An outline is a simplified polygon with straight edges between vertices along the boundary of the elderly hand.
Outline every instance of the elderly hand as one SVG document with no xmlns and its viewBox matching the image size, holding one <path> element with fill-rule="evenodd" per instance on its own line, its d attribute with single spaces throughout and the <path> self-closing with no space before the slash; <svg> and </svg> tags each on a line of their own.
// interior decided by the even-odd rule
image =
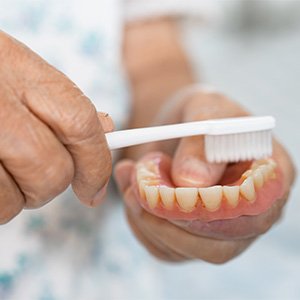
<svg viewBox="0 0 300 300">
<path fill-rule="evenodd" d="M 288 154 L 278 142 L 274 141 L 274 151 L 272 159 L 276 162 L 277 166 L 259 177 L 260 181 L 255 182 L 255 200 L 248 193 L 240 194 L 239 200 L 233 195 L 223 194 L 222 204 L 215 206 L 216 194 L 201 194 L 195 195 L 193 187 L 204 187 L 233 184 L 239 186 L 255 169 L 259 164 L 262 169 L 267 161 L 259 161 L 252 165 L 252 171 L 244 172 L 251 167 L 251 162 L 232 164 L 210 164 L 206 162 L 203 149 L 203 137 L 188 137 L 175 142 L 169 141 L 149 144 L 133 148 L 129 159 L 122 160 L 115 166 L 115 177 L 125 202 L 127 215 L 130 226 L 137 237 L 154 256 L 167 261 L 181 261 L 193 259 L 200 259 L 214 263 L 223 263 L 235 257 L 243 251 L 260 235 L 268 230 L 281 216 L 282 209 L 288 197 L 295 174 L 294 167 Z M 169 103 L 154 123 L 159 124 L 202 120 L 211 118 L 234 117 L 247 115 L 246 111 L 237 104 L 216 93 L 199 92 L 176 103 Z M 174 194 L 172 187 L 191 187 L 192 191 Z M 147 185 L 160 187 L 146 190 Z M 172 189 L 161 189 L 162 186 L 168 186 Z M 161 152 L 167 153 L 171 158 Z"/>
<path fill-rule="evenodd" d="M 47 63 L 25 46 L 4 33 L 0 31 L 0 149 L 0 223 L 5 223 L 15 216 L 24 208 L 37 208 L 43 205 L 65 190 L 71 182 L 75 192 L 80 200 L 88 205 L 93 206 L 101 201 L 111 172 L 111 156 L 105 140 L 104 131 L 111 131 L 113 126 L 111 120 L 103 114 L 98 114 L 90 100 L 65 76 Z"/>
</svg>

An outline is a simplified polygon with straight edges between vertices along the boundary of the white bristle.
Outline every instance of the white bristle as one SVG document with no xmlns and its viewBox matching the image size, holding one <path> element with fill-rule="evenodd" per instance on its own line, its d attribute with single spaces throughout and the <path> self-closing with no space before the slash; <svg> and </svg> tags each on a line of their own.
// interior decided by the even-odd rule
<svg viewBox="0 0 300 300">
<path fill-rule="evenodd" d="M 272 130 L 264 130 L 253 132 L 232 134 L 214 135 L 205 135 L 205 151 L 206 157 L 209 162 L 214 162 L 218 163 L 223 162 L 231 162 L 244 161 L 264 158 L 272 155 Z"/>
</svg>

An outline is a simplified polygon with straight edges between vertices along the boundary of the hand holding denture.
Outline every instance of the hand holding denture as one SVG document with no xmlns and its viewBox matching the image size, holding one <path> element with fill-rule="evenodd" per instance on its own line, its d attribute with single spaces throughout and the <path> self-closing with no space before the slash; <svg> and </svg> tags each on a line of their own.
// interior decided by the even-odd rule
<svg viewBox="0 0 300 300">
<path fill-rule="evenodd" d="M 294 168 L 290 158 L 285 150 L 276 140 L 273 144 L 273 155 L 267 159 L 226 164 L 207 163 L 203 149 L 203 137 L 197 136 L 182 139 L 178 142 L 168 141 L 139 146 L 133 150 L 129 158 L 118 163 L 115 170 L 115 176 L 125 201 L 128 219 L 132 229 L 136 235 L 152 254 L 162 259 L 170 261 L 179 261 L 196 258 L 215 263 L 223 263 L 233 258 L 244 250 L 261 234 L 268 230 L 280 217 L 294 179 Z M 199 92 L 174 105 L 170 104 L 156 120 L 159 124 L 155 125 L 211 119 L 244 116 L 248 114 L 241 106 L 216 93 Z"/>
</svg>

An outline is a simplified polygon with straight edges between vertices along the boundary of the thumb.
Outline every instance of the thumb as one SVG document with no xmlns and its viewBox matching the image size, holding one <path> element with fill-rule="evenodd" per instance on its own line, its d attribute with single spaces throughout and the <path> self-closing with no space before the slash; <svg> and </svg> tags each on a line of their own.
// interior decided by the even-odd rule
<svg viewBox="0 0 300 300">
<path fill-rule="evenodd" d="M 171 172 L 174 183 L 178 186 L 191 186 L 204 187 L 213 185 L 220 181 L 227 164 L 222 163 L 208 163 L 206 160 L 204 150 L 204 137 L 201 136 L 182 138 L 175 152 Z M 240 115 L 245 114 L 240 106 L 228 100 L 224 97 L 213 93 L 196 93 L 185 105 L 182 112 L 182 121 L 186 122 L 220 118 L 233 117 Z"/>
<path fill-rule="evenodd" d="M 183 138 L 180 143 L 175 153 L 172 166 L 172 171 L 171 171 L 173 182 L 178 186 L 189 186 L 204 187 L 213 185 L 217 183 L 221 178 L 227 164 L 221 163 L 207 163 L 204 152 L 204 141 L 203 137 L 190 137 L 188 138 Z"/>
</svg>

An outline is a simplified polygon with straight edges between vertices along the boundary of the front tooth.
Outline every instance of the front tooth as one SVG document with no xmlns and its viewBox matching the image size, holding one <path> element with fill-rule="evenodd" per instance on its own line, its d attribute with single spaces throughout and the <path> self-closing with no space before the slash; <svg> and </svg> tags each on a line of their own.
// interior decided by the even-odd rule
<svg viewBox="0 0 300 300">
<path fill-rule="evenodd" d="M 166 207 L 168 209 L 172 209 L 174 204 L 175 198 L 175 190 L 176 189 L 165 186 L 161 186 L 160 188 L 159 186 L 159 191 L 161 198 L 161 200 L 165 208 Z"/>
<path fill-rule="evenodd" d="M 222 198 L 222 186 L 212 186 L 214 187 L 203 188 L 199 188 L 198 190 L 202 200 L 207 210 L 211 211 L 215 211 L 216 210 L 220 207 Z"/>
<path fill-rule="evenodd" d="M 245 199 L 251 202 L 255 201 L 256 195 L 253 178 L 251 177 L 249 177 L 241 184 L 240 189 L 241 194 L 243 195 Z"/>
<path fill-rule="evenodd" d="M 253 176 L 254 184 L 257 189 L 262 187 L 264 183 L 264 178 L 263 174 L 260 169 L 256 169 L 253 174 Z"/>
<path fill-rule="evenodd" d="M 179 205 L 184 211 L 189 212 L 193 210 L 197 202 L 198 198 L 198 192 L 197 188 L 176 188 L 175 190 L 177 201 Z"/>
<path fill-rule="evenodd" d="M 145 192 L 146 197 L 148 204 L 151 209 L 155 208 L 158 203 L 159 197 L 158 187 L 154 186 L 145 186 L 144 190 Z"/>
<path fill-rule="evenodd" d="M 223 186 L 223 192 L 230 206 L 234 207 L 233 208 L 237 206 L 239 199 L 239 194 L 240 190 L 239 186 Z"/>
</svg>

